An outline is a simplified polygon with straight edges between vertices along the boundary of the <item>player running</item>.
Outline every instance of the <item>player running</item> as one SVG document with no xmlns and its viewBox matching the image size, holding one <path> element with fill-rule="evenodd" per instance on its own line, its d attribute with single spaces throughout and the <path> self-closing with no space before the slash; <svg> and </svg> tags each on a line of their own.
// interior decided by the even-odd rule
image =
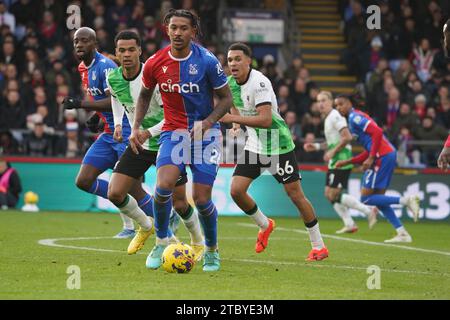
<svg viewBox="0 0 450 320">
<path fill-rule="evenodd" d="M 156 164 L 156 159 L 159 148 L 157 138 L 149 138 L 159 135 L 162 127 L 163 113 L 161 97 L 157 87 L 154 92 L 147 112 L 144 117 L 139 133 L 143 149 L 139 154 L 134 153 L 128 146 L 120 158 L 111 177 L 108 193 L 109 200 L 113 203 L 123 212 L 137 221 L 141 227 L 128 247 L 128 253 L 133 254 L 142 248 L 147 238 L 154 232 L 153 225 L 139 208 L 136 201 L 128 192 L 136 182 L 140 180 L 150 166 Z M 134 120 L 135 108 L 142 82 L 143 65 L 140 61 L 141 49 L 141 41 L 139 35 L 132 31 L 122 31 L 115 37 L 116 55 L 122 65 L 108 74 L 107 81 L 111 94 L 111 102 L 114 118 L 114 140 L 123 141 L 122 130 L 124 112 L 131 124 Z M 182 175 L 176 185 L 174 196 L 174 208 L 178 211 L 187 213 L 183 221 L 190 233 L 192 246 L 197 260 L 201 259 L 204 250 L 203 237 L 200 228 L 200 223 L 197 215 L 187 201 L 185 194 L 186 175 Z M 147 199 L 153 207 L 153 199 L 147 195 Z M 169 227 L 168 237 L 174 239 L 172 233 Z"/>
<path fill-rule="evenodd" d="M 368 205 L 375 206 L 380 210 L 397 231 L 397 235 L 391 239 L 385 240 L 386 243 L 405 242 L 412 242 L 412 238 L 395 214 L 391 206 L 394 204 L 400 204 L 408 207 L 413 214 L 414 221 L 417 221 L 420 209 L 418 196 L 402 197 L 385 196 L 385 193 L 390 183 L 396 164 L 396 150 L 384 135 L 382 129 L 366 114 L 361 111 L 354 108 L 352 98 L 348 96 L 342 95 L 335 99 L 336 109 L 344 116 L 348 118 L 349 128 L 352 135 L 356 136 L 357 140 L 366 150 L 362 153 L 348 160 L 340 160 L 336 163 L 336 167 L 340 168 L 350 164 L 361 164 L 364 171 L 362 182 L 361 198 L 362 202 Z"/>
<path fill-rule="evenodd" d="M 220 260 L 217 243 L 217 210 L 211 199 L 212 188 L 216 177 L 220 161 L 222 144 L 221 139 L 220 126 L 217 122 L 230 108 L 232 101 L 231 93 L 227 84 L 227 79 L 217 58 L 204 48 L 192 41 L 199 30 L 199 18 L 187 10 L 175 10 L 171 9 L 164 18 L 171 44 L 148 59 L 145 64 L 142 79 L 142 86 L 136 109 L 129 146 L 137 153 L 142 151 L 142 142 L 139 135 L 139 129 L 147 111 L 150 100 L 156 85 L 159 85 L 164 108 L 164 123 L 160 140 L 160 150 L 156 161 L 157 171 L 157 182 L 154 201 L 156 234 L 156 244 L 147 258 L 146 264 L 147 268 L 156 269 L 160 267 L 162 254 L 168 243 L 167 233 L 168 221 L 172 205 L 172 196 L 178 177 L 186 171 L 185 165 L 189 164 L 193 175 L 193 197 L 205 235 L 206 250 L 204 256 L 203 271 L 216 271 L 220 269 Z M 213 93 L 218 96 L 218 104 L 213 108 Z M 177 212 L 183 217 L 188 213 Z"/>
<path fill-rule="evenodd" d="M 228 48 L 228 65 L 232 74 L 229 81 L 232 89 L 234 106 L 231 110 L 232 114 L 228 114 L 222 118 L 222 122 L 243 125 L 247 127 L 248 137 L 243 154 L 239 160 L 234 172 L 231 187 L 231 195 L 236 204 L 248 215 L 253 219 L 260 229 L 258 233 L 255 249 L 257 253 L 264 251 L 268 244 L 268 239 L 275 226 L 275 222 L 263 213 L 248 193 L 248 188 L 265 170 L 269 171 L 278 182 L 283 184 L 285 191 L 300 213 L 309 232 L 312 248 L 307 258 L 308 261 L 322 260 L 328 257 L 328 251 L 323 242 L 319 228 L 319 224 L 311 204 L 304 194 L 301 187 L 298 166 L 294 151 L 295 146 L 288 128 L 278 111 L 277 100 L 270 81 L 260 72 L 251 68 L 251 49 L 243 43 L 235 43 Z"/>
<path fill-rule="evenodd" d="M 126 147 L 131 129 L 127 119 L 123 117 L 123 142 L 114 142 L 112 129 L 114 125 L 113 116 L 111 110 L 110 96 L 106 81 L 107 73 L 118 67 L 113 61 L 96 51 L 96 32 L 89 27 L 82 27 L 75 32 L 73 42 L 76 55 L 81 61 L 78 67 L 81 76 L 83 88 L 92 101 L 84 101 L 71 97 L 65 97 L 63 104 L 66 109 L 75 109 L 80 108 L 96 111 L 105 124 L 104 131 L 90 147 L 83 159 L 81 167 L 76 179 L 76 185 L 80 189 L 107 199 L 108 181 L 97 178 L 99 175 L 108 169 L 112 169 Z M 136 182 L 129 192 L 138 200 L 139 205 L 149 216 L 152 211 L 140 182 Z M 120 215 L 123 221 L 124 229 L 114 238 L 131 238 L 135 236 L 133 219 L 121 213 Z"/>
<path fill-rule="evenodd" d="M 326 176 L 325 197 L 332 203 L 335 210 L 342 219 L 344 223 L 344 227 L 336 232 L 337 234 L 348 233 L 353 233 L 359 229 L 347 210 L 351 208 L 361 212 L 369 219 L 369 228 L 371 229 L 376 222 L 376 218 L 378 211 L 375 207 L 370 207 L 363 204 L 351 195 L 343 192 L 347 187 L 353 164 L 349 164 L 340 168 L 335 167 L 336 162 L 340 160 L 347 160 L 352 158 L 351 144 L 352 136 L 348 128 L 346 119 L 336 110 L 333 107 L 333 97 L 330 91 L 321 91 L 317 97 L 321 114 L 324 119 L 325 142 L 321 144 L 317 143 L 306 143 L 303 148 L 308 152 L 327 149 L 323 159 L 328 163 L 328 171 Z"/>
</svg>

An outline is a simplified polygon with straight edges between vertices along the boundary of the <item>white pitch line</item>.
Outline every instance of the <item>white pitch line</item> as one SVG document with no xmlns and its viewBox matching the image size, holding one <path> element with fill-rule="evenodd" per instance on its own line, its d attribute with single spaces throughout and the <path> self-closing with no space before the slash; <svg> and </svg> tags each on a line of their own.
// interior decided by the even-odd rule
<svg viewBox="0 0 450 320">
<path fill-rule="evenodd" d="M 66 241 L 87 240 L 108 239 L 114 239 L 111 237 L 81 237 L 77 238 L 69 238 L 47 239 L 43 239 L 38 241 L 38 244 L 46 246 L 55 247 L 85 250 L 103 252 L 124 253 L 126 252 L 124 251 L 109 249 L 104 249 L 98 248 L 84 247 L 65 245 L 58 244 L 55 242 L 60 241 Z"/>
<path fill-rule="evenodd" d="M 322 237 L 327 238 L 344 241 L 359 243 L 377 246 L 381 246 L 401 249 L 421 252 L 439 254 L 439 255 L 450 256 L 450 252 L 434 250 L 415 247 L 411 247 L 402 245 L 390 244 L 364 240 L 360 239 L 349 238 L 332 235 L 322 233 Z M 283 231 L 287 231 L 294 232 L 302 234 L 308 234 L 308 232 L 303 230 L 285 228 L 281 227 L 277 227 L 276 230 Z M 243 223 L 237 223 L 238 225 L 246 227 L 255 227 L 255 224 Z"/>
<path fill-rule="evenodd" d="M 300 263 L 285 261 L 258 260 L 250 259 L 245 259 L 223 258 L 224 261 L 231 261 L 247 263 L 254 263 L 276 265 L 288 265 L 302 267 L 311 267 L 354 270 L 368 270 L 364 267 L 360 267 L 341 265 L 322 264 L 314 263 L 309 264 L 307 263 Z M 112 239 L 112 237 L 81 237 L 77 238 L 68 238 L 46 239 L 39 240 L 38 244 L 45 246 L 63 248 L 82 250 L 102 252 L 125 254 L 125 251 L 118 250 L 76 246 L 57 244 L 56 241 L 70 241 L 85 240 L 108 239 Z M 450 274 L 444 273 L 437 273 L 421 271 L 409 270 L 385 269 L 379 269 L 382 271 L 396 273 L 405 273 L 427 275 L 450 277 Z M 146 255 L 148 254 L 141 251 L 136 254 Z"/>
<path fill-rule="evenodd" d="M 304 264 L 300 264 L 295 262 L 277 261 L 262 260 L 242 259 L 223 259 L 226 260 L 239 262 L 256 263 L 278 265 L 288 265 L 306 267 L 319 267 L 339 269 L 358 270 L 362 270 L 367 271 L 367 267 L 359 267 L 342 265 L 322 264 L 314 263 L 316 262 L 310 264 L 306 263 Z M 379 269 L 384 272 L 403 273 L 410 273 L 428 275 L 438 275 L 450 277 L 450 274 L 444 273 L 437 273 L 422 271 L 408 270 L 386 269 Z"/>
</svg>

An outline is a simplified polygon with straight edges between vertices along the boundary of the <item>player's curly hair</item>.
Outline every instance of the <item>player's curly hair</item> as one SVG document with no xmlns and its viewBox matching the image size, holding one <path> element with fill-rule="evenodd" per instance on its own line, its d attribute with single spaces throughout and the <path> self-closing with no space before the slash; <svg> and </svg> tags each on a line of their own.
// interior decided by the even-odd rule
<svg viewBox="0 0 450 320">
<path fill-rule="evenodd" d="M 338 98 L 343 98 L 349 100 L 354 107 L 358 108 L 362 108 L 365 106 L 365 102 L 363 98 L 361 97 L 359 93 L 353 93 L 351 94 L 340 94 L 336 96 L 336 100 Z"/>
<path fill-rule="evenodd" d="M 191 23 L 191 26 L 196 29 L 197 36 L 202 36 L 200 25 L 200 19 L 197 15 L 190 11 L 185 9 L 170 9 L 163 19 L 164 24 L 168 27 L 171 18 L 175 16 L 176 17 L 181 17 L 189 19 Z"/>
</svg>

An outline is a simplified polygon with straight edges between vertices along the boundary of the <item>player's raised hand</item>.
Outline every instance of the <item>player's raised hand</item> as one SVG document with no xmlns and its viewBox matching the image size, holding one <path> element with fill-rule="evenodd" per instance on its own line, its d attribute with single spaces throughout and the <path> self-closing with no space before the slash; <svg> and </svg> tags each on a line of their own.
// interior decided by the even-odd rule
<svg viewBox="0 0 450 320">
<path fill-rule="evenodd" d="M 82 107 L 81 102 L 81 100 L 76 98 L 70 97 L 65 97 L 62 103 L 65 110 L 66 109 L 78 109 Z"/>
<path fill-rule="evenodd" d="M 139 129 L 135 129 L 133 128 L 130 136 L 129 137 L 129 145 L 134 153 L 137 154 L 143 149 L 141 142 L 139 140 Z"/>
<path fill-rule="evenodd" d="M 124 141 L 123 140 L 122 131 L 122 126 L 120 125 L 116 125 L 115 128 L 113 137 L 115 141 L 120 142 Z"/>
</svg>

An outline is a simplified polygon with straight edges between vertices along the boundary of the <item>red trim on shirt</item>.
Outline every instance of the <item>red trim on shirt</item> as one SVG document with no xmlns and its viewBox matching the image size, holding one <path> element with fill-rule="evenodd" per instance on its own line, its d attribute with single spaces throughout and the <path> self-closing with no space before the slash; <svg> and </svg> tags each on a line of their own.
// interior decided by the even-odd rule
<svg viewBox="0 0 450 320">
<path fill-rule="evenodd" d="M 360 164 L 364 162 L 369 156 L 369 152 L 365 150 L 361 153 L 353 157 L 352 156 L 351 163 L 354 164 Z"/>
<path fill-rule="evenodd" d="M 450 146 L 450 135 L 449 135 L 445 143 L 444 147 L 449 148 Z"/>
<path fill-rule="evenodd" d="M 376 125 L 372 120 L 367 127 L 365 131 L 370 135 L 372 139 L 372 143 L 370 152 L 370 156 L 371 156 L 375 157 L 377 153 L 379 150 L 383 136 L 383 132 L 381 128 Z"/>
</svg>

